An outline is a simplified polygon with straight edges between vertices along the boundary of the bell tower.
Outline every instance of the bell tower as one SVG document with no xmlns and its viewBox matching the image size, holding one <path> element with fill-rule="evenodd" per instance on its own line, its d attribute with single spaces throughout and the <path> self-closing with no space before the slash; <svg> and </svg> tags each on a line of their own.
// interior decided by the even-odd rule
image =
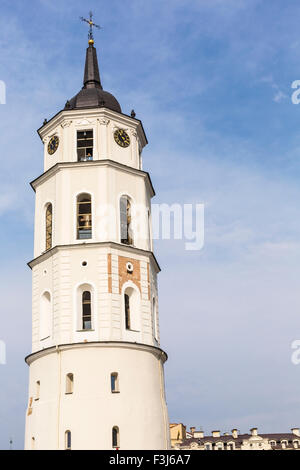
<svg viewBox="0 0 300 470">
<path fill-rule="evenodd" d="M 44 173 L 31 183 L 35 196 L 34 259 L 28 264 L 32 270 L 32 352 L 26 359 L 29 369 L 29 397 L 26 415 L 25 449 L 138 449 L 168 449 L 170 445 L 168 416 L 165 397 L 164 366 L 167 356 L 160 346 L 158 312 L 157 274 L 161 271 L 153 252 L 151 233 L 151 201 L 154 191 L 149 174 L 142 169 L 142 150 L 148 142 L 141 122 L 132 111 L 130 116 L 123 114 L 116 98 L 102 88 L 94 39 L 90 37 L 86 54 L 83 87 L 74 97 L 67 101 L 64 108 L 37 130 L 44 146 Z"/>
</svg>

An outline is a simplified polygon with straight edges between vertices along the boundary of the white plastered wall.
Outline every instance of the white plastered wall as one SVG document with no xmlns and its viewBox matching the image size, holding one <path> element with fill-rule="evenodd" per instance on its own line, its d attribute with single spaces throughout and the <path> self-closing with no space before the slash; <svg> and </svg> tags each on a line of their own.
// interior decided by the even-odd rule
<svg viewBox="0 0 300 470">
<path fill-rule="evenodd" d="M 31 413 L 26 418 L 26 448 L 30 449 L 32 436 L 35 440 L 37 449 L 64 449 L 64 434 L 66 430 L 72 431 L 72 449 L 112 449 L 112 426 L 118 426 L 120 430 L 120 450 L 135 449 L 165 449 L 169 447 L 169 439 L 168 418 L 164 393 L 163 363 L 164 359 L 160 350 L 134 345 L 109 343 L 100 345 L 85 345 L 55 350 L 33 361 L 30 366 L 29 397 L 33 398 Z M 119 393 L 111 393 L 110 376 L 111 372 L 119 372 Z M 74 393 L 66 396 L 66 375 L 70 373 L 74 375 Z M 40 399 L 35 401 L 36 381 L 40 381 Z"/>
</svg>

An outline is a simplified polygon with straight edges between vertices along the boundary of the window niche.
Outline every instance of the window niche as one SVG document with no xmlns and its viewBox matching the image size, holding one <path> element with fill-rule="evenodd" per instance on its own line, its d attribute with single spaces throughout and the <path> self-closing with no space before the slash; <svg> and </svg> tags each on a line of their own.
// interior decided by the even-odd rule
<svg viewBox="0 0 300 470">
<path fill-rule="evenodd" d="M 94 329 L 94 317 L 93 319 L 94 311 L 94 294 L 93 287 L 89 284 L 83 284 L 77 288 L 76 295 L 76 312 L 77 310 L 76 319 L 76 328 L 78 332 L 86 331 L 90 331 Z"/>
<path fill-rule="evenodd" d="M 52 304 L 51 297 L 50 293 L 47 291 L 45 292 L 44 292 L 41 298 L 40 305 L 40 339 L 41 341 L 46 339 L 50 337 L 51 333 L 52 317 Z"/>
<path fill-rule="evenodd" d="M 140 331 L 140 294 L 138 288 L 129 286 L 124 289 L 124 311 L 125 329 L 128 330 L 137 332 Z"/>
</svg>

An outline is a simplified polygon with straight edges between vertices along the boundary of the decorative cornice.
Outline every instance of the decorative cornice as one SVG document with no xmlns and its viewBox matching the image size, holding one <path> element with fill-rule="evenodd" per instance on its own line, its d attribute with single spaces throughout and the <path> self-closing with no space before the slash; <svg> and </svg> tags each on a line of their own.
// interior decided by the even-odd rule
<svg viewBox="0 0 300 470">
<path fill-rule="evenodd" d="M 62 128 L 65 128 L 70 127 L 70 126 L 72 123 L 71 119 L 70 121 L 64 121 L 61 125 Z"/>
<path fill-rule="evenodd" d="M 57 353 L 73 349 L 90 348 L 92 347 L 97 348 L 120 348 L 133 349 L 138 350 L 147 351 L 153 354 L 164 363 L 166 362 L 168 358 L 167 353 L 160 348 L 142 343 L 135 343 L 123 341 L 97 341 L 95 342 L 76 343 L 64 344 L 54 346 L 40 350 L 29 355 L 25 358 L 25 362 L 30 365 L 36 360 L 48 355 Z"/>
<path fill-rule="evenodd" d="M 38 185 L 46 180 L 51 176 L 55 174 L 62 169 L 65 168 L 75 167 L 76 168 L 80 167 L 97 166 L 108 166 L 117 168 L 128 173 L 139 175 L 143 176 L 148 181 L 151 194 L 151 197 L 155 197 L 155 193 L 149 173 L 120 163 L 113 160 L 107 159 L 102 160 L 97 160 L 86 162 L 60 162 L 49 168 L 46 172 L 42 174 L 31 182 L 30 184 L 34 191 Z"/>
<path fill-rule="evenodd" d="M 107 241 L 105 242 L 89 242 L 61 245 L 57 245 L 27 263 L 31 269 L 37 264 L 55 254 L 59 251 L 67 249 L 79 249 L 83 247 L 86 249 L 95 247 L 96 246 L 103 247 L 107 247 L 113 249 L 117 249 L 128 253 L 133 253 L 138 255 L 150 257 L 157 271 L 160 272 L 161 270 L 156 258 L 153 252 L 145 250 L 135 247 L 115 242 Z"/>
<path fill-rule="evenodd" d="M 136 127 L 138 133 L 144 146 L 147 145 L 148 141 L 143 126 L 142 121 L 136 118 L 129 116 L 125 114 L 116 112 L 104 107 L 102 108 L 98 108 L 67 110 L 62 110 L 52 117 L 47 123 L 40 127 L 37 131 L 41 139 L 50 132 L 58 125 L 61 125 L 61 121 L 65 118 L 71 120 L 82 119 L 83 117 L 96 119 L 107 118 L 107 119 L 120 121 L 121 123 L 130 127 Z"/>
<path fill-rule="evenodd" d="M 108 126 L 110 122 L 110 120 L 105 118 L 98 118 L 98 120 L 101 126 L 102 125 Z"/>
</svg>

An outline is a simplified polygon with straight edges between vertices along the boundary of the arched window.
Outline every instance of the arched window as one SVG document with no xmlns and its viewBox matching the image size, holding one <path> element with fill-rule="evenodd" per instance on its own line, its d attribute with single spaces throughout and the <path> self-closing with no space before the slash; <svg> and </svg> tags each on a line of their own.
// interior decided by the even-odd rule
<svg viewBox="0 0 300 470">
<path fill-rule="evenodd" d="M 157 317 L 156 304 L 156 300 L 153 296 L 152 304 L 152 308 L 153 322 L 153 335 L 156 340 L 158 336 L 157 327 Z"/>
<path fill-rule="evenodd" d="M 147 220 L 148 226 L 148 243 L 149 251 L 153 250 L 152 249 L 152 245 L 151 232 L 151 215 L 149 210 L 146 212 L 148 212 L 148 216 Z"/>
<path fill-rule="evenodd" d="M 117 448 L 121 447 L 120 446 L 120 441 L 119 428 L 116 426 L 115 425 L 112 429 L 112 447 Z"/>
<path fill-rule="evenodd" d="M 46 222 L 46 250 L 48 250 L 52 248 L 52 205 L 53 204 L 49 203 L 46 208 L 45 220 Z"/>
<path fill-rule="evenodd" d="M 121 239 L 121 243 L 129 245 L 133 245 L 134 243 L 132 227 L 131 207 L 131 203 L 130 200 L 128 196 L 122 196 L 120 200 L 120 221 Z"/>
<path fill-rule="evenodd" d="M 89 291 L 84 291 L 82 295 L 82 329 L 84 330 L 88 330 L 92 329 L 92 321 L 91 300 L 91 292 Z"/>
<path fill-rule="evenodd" d="M 119 391 L 119 380 L 118 373 L 115 372 L 111 374 L 111 392 L 114 393 L 118 393 Z"/>
<path fill-rule="evenodd" d="M 129 295 L 125 293 L 124 295 L 125 313 L 125 327 L 126 329 L 130 330 L 130 299 Z"/>
<path fill-rule="evenodd" d="M 36 395 L 35 399 L 37 402 L 40 398 L 40 381 L 37 381 L 36 384 Z"/>
<path fill-rule="evenodd" d="M 35 450 L 35 439 L 36 438 L 32 437 L 31 442 L 31 450 Z"/>
<path fill-rule="evenodd" d="M 73 393 L 74 383 L 74 377 L 72 373 L 68 373 L 66 377 L 66 394 L 71 394 Z"/>
<path fill-rule="evenodd" d="M 50 337 L 51 333 L 52 311 L 52 307 L 51 296 L 49 292 L 45 292 L 42 296 L 41 298 L 40 307 L 40 339 L 41 341 L 49 337 Z"/>
<path fill-rule="evenodd" d="M 125 327 L 126 330 L 139 331 L 140 329 L 140 295 L 138 289 L 131 287 L 127 287 L 124 292 L 124 305 Z"/>
<path fill-rule="evenodd" d="M 69 430 L 65 432 L 65 449 L 67 450 L 71 450 L 71 430 L 70 432 Z"/>
<path fill-rule="evenodd" d="M 92 211 L 91 196 L 88 194 L 82 194 L 77 197 L 77 239 L 88 239 L 92 238 Z"/>
</svg>

